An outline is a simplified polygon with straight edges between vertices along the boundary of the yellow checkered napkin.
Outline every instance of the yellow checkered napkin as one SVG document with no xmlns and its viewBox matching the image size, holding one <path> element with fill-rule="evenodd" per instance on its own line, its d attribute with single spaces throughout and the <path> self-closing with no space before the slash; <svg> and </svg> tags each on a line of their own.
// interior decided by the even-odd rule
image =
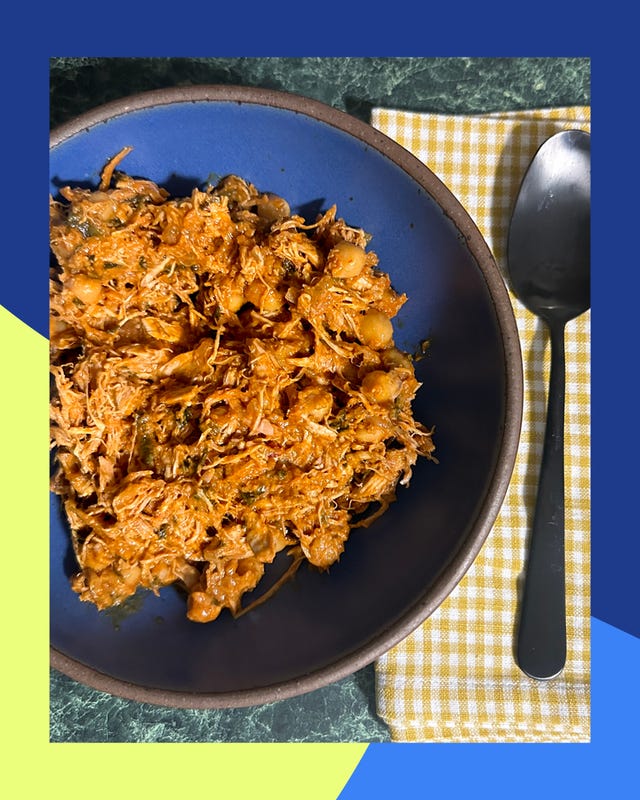
<svg viewBox="0 0 640 800">
<path fill-rule="evenodd" d="M 388 723 L 394 741 L 472 742 L 589 742 L 590 722 L 589 536 L 590 532 L 590 314 L 568 324 L 565 337 L 567 378 L 565 436 L 567 611 L 568 656 L 564 672 L 554 681 L 538 682 L 524 676 L 514 661 L 514 636 L 527 536 L 533 509 L 544 432 L 549 365 L 548 337 L 543 326 L 512 296 L 523 352 L 525 386 L 524 415 L 521 442 L 512 480 L 500 514 L 476 561 L 450 596 L 422 626 L 376 663 L 378 713 Z M 419 157 L 460 200 L 480 229 L 500 266 L 505 258 L 507 232 L 511 209 L 524 172 L 538 147 L 552 134 L 566 128 L 590 129 L 590 109 L 586 106 L 483 116 L 448 116 L 373 109 L 372 124 Z"/>
</svg>

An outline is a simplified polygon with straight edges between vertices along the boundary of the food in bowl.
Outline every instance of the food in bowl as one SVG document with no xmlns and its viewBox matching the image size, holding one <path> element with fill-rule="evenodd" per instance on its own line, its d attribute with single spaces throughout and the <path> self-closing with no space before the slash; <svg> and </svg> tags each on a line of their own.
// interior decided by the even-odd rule
<svg viewBox="0 0 640 800">
<path fill-rule="evenodd" d="M 186 593 L 189 620 L 210 623 L 225 609 L 238 616 L 254 605 L 242 606 L 243 596 L 257 587 L 267 566 L 284 550 L 293 559 L 285 578 L 304 560 L 324 571 L 338 560 L 353 527 L 368 524 L 392 503 L 398 485 L 408 485 L 417 457 L 435 460 L 432 432 L 412 416 L 412 402 L 419 387 L 411 357 L 394 346 L 392 320 L 407 298 L 395 291 L 368 245 L 371 236 L 339 219 L 334 205 L 310 223 L 291 212 L 285 199 L 261 191 L 233 174 L 186 197 L 172 197 L 156 183 L 117 171 L 129 147 L 106 163 L 98 190 L 64 187 L 50 206 L 51 247 L 57 262 L 51 281 L 51 440 L 58 466 L 51 487 L 62 499 L 78 567 L 71 586 L 81 599 L 104 609 L 120 604 L 138 590 L 177 585 Z M 279 584 L 255 601 L 262 602 Z"/>
</svg>

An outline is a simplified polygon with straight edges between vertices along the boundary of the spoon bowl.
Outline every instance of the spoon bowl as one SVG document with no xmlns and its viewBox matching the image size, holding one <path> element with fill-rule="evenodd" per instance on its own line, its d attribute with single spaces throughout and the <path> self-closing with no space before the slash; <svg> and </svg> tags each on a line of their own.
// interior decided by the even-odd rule
<svg viewBox="0 0 640 800">
<path fill-rule="evenodd" d="M 515 294 L 529 310 L 547 320 L 554 318 L 566 322 L 585 312 L 590 307 L 590 134 L 580 130 L 567 130 L 552 136 L 538 150 L 523 179 L 511 220 L 508 244 L 508 259 L 510 279 Z"/>
<path fill-rule="evenodd" d="M 564 332 L 566 323 L 590 309 L 590 134 L 579 130 L 567 130 L 554 135 L 539 148 L 523 178 L 510 223 L 507 252 L 509 278 L 513 292 L 524 305 L 547 324 L 551 342 L 551 361 L 546 428 L 518 633 L 517 658 L 520 668 L 533 679 L 547 680 L 557 676 L 564 667 L 566 659 L 566 628 L 564 534 L 564 416 L 565 382 Z"/>
</svg>

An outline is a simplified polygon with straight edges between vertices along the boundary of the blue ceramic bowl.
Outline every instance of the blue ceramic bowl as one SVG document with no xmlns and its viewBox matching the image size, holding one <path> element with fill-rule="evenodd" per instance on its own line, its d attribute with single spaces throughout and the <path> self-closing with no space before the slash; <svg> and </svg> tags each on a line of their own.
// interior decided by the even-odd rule
<svg viewBox="0 0 640 800">
<path fill-rule="evenodd" d="M 105 162 L 127 144 L 134 148 L 121 167 L 130 174 L 150 178 L 180 196 L 213 177 L 236 173 L 263 190 L 278 193 L 309 220 L 335 202 L 340 217 L 374 235 L 371 244 L 396 289 L 410 298 L 394 322 L 397 346 L 413 353 L 424 339 L 430 340 L 429 356 L 415 364 L 422 386 L 414 405 L 415 417 L 434 429 L 438 465 L 423 459 L 415 469 L 409 489 L 399 489 L 397 502 L 370 529 L 355 529 L 339 562 L 326 574 L 303 567 L 271 600 L 236 620 L 226 613 L 209 626 L 187 621 L 183 598 L 171 588 L 144 596 L 126 613 L 99 613 L 91 604 L 81 603 L 68 584 L 74 567 L 67 528 L 56 496 L 51 496 L 51 662 L 56 668 L 87 685 L 131 699 L 179 707 L 225 707 L 258 704 L 300 694 L 333 682 L 372 662 L 422 623 L 451 592 L 474 560 L 500 509 L 512 472 L 519 438 L 523 391 L 520 349 L 513 313 L 503 280 L 481 235 L 459 202 L 429 169 L 389 138 L 351 116 L 310 99 L 266 90 L 224 86 L 203 86 L 150 92 L 103 106 L 53 131 L 50 147 L 50 192 L 70 183 L 96 187 Z"/>
</svg>

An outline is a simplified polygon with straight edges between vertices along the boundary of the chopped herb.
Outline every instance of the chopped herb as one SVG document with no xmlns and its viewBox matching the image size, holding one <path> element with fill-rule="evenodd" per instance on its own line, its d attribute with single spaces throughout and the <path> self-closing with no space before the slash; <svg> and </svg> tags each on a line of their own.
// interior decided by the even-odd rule
<svg viewBox="0 0 640 800">
<path fill-rule="evenodd" d="M 215 187 L 221 180 L 222 176 L 212 171 L 208 176 L 205 183 L 210 186 Z"/>
<path fill-rule="evenodd" d="M 414 360 L 418 361 L 426 357 L 430 344 L 429 340 L 422 340 L 419 344 L 412 356 Z"/>
<path fill-rule="evenodd" d="M 148 592 L 138 590 L 135 594 L 128 597 L 118 604 L 110 607 L 105 610 L 105 614 L 109 617 L 115 630 L 119 630 L 122 623 L 129 617 L 137 613 L 141 610 L 144 600 L 148 596 Z"/>
<path fill-rule="evenodd" d="M 176 424 L 179 432 L 181 432 L 188 426 L 192 419 L 193 415 L 193 411 L 191 406 L 187 406 L 180 415 L 177 416 Z"/>
<path fill-rule="evenodd" d="M 148 430 L 149 421 L 146 416 L 141 416 L 136 419 L 136 425 L 138 433 L 138 442 L 137 446 L 139 459 L 144 465 L 150 468 L 154 468 L 154 452 L 156 443 L 152 433 Z"/>
<path fill-rule="evenodd" d="M 186 474 L 190 475 L 194 475 L 197 471 L 204 458 L 204 455 L 189 455 L 185 457 L 182 463 L 182 467 Z"/>
<path fill-rule="evenodd" d="M 141 206 L 145 205 L 151 202 L 149 195 L 143 194 L 139 194 L 141 195 L 136 195 L 128 201 L 129 206 L 133 209 L 137 209 Z"/>
<path fill-rule="evenodd" d="M 346 411 L 342 409 L 335 417 L 335 418 L 328 423 L 329 427 L 333 429 L 338 432 L 344 431 L 349 428 L 349 422 Z"/>
<path fill-rule="evenodd" d="M 102 232 L 90 221 L 81 217 L 75 213 L 71 213 L 66 220 L 69 226 L 79 231 L 84 239 L 94 236 L 100 236 Z"/>
<path fill-rule="evenodd" d="M 254 504 L 259 497 L 263 495 L 266 491 L 266 486 L 261 486 L 254 490 L 240 490 L 239 493 L 240 498 L 243 503 L 250 506 Z"/>
<path fill-rule="evenodd" d="M 294 263 L 289 258 L 284 258 L 282 263 L 286 274 L 290 274 L 296 271 L 296 267 Z"/>
<path fill-rule="evenodd" d="M 154 465 L 154 442 L 152 436 L 144 433 L 141 438 L 139 448 L 141 460 L 147 467 L 152 468 Z"/>
</svg>

